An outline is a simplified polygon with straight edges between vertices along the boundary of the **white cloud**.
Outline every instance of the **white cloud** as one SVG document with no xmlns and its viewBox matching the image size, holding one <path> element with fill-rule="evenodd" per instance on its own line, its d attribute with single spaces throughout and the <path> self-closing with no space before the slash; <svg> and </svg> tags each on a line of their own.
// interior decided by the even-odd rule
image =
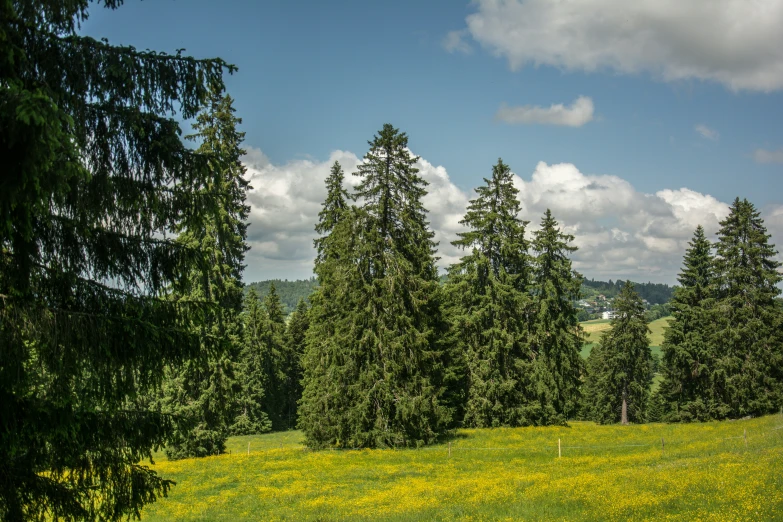
<svg viewBox="0 0 783 522">
<path fill-rule="evenodd" d="M 754 160 L 758 163 L 766 164 L 771 163 L 783 163 L 783 148 L 776 150 L 767 150 L 759 148 L 755 150 L 753 156 Z"/>
<path fill-rule="evenodd" d="M 592 98 L 581 96 L 574 101 L 570 107 L 563 104 L 553 104 L 548 107 L 533 106 L 529 105 L 508 107 L 503 103 L 496 113 L 496 119 L 512 124 L 543 124 L 579 127 L 587 123 L 593 119 L 594 109 Z"/>
<path fill-rule="evenodd" d="M 245 281 L 252 281 L 273 278 L 303 278 L 312 276 L 314 254 L 313 240 L 316 236 L 314 229 L 322 203 L 326 195 L 325 182 L 334 161 L 339 161 L 343 168 L 347 189 L 356 186 L 361 179 L 353 175 L 362 159 L 350 152 L 335 150 L 326 161 L 294 160 L 282 165 L 272 165 L 260 149 L 249 148 L 246 156 L 242 158 L 247 170 L 247 176 L 253 189 L 248 192 L 248 202 L 251 206 L 248 240 L 251 247 L 246 260 Z M 450 243 L 461 228 L 458 222 L 462 219 L 469 197 L 451 182 L 445 168 L 420 159 L 417 164 L 421 175 L 429 184 L 428 193 L 423 202 L 430 212 L 428 218 L 435 233 L 435 240 L 440 242 L 441 266 L 445 267 L 459 259 L 459 252 Z"/>
<path fill-rule="evenodd" d="M 694 126 L 694 130 L 698 133 L 703 137 L 710 140 L 715 141 L 719 139 L 719 133 L 715 130 L 703 124 L 698 124 Z"/>
<path fill-rule="evenodd" d="M 584 174 L 573 164 L 548 164 L 540 161 L 530 175 L 514 176 L 522 209 L 520 217 L 530 221 L 529 232 L 537 229 L 544 211 L 549 208 L 567 232 L 576 235 L 575 243 L 580 249 L 573 256 L 575 268 L 590 277 L 673 283 L 680 269 L 683 255 L 697 225 L 703 225 L 709 238 L 714 239 L 719 221 L 727 215 L 729 205 L 709 195 L 685 188 L 661 190 L 654 194 L 639 193 L 627 180 L 617 176 Z M 246 281 L 274 278 L 304 278 L 312 275 L 314 227 L 325 195 L 324 182 L 334 161 L 338 161 L 343 165 L 349 189 L 359 183 L 359 178 L 351 175 L 362 160 L 351 152 L 335 150 L 326 161 L 294 160 L 282 165 L 273 165 L 259 149 L 250 149 L 244 159 L 253 190 L 247 195 L 251 208 L 249 241 L 252 248 L 247 257 Z M 439 245 L 440 267 L 444 268 L 458 260 L 463 252 L 450 244 L 463 229 L 459 223 L 473 194 L 463 191 L 452 182 L 445 167 L 435 165 L 422 158 L 417 165 L 421 175 L 429 184 L 423 204 L 429 211 L 428 218 Z M 783 237 L 783 204 L 764 208 L 763 216 L 773 239 Z"/>
<path fill-rule="evenodd" d="M 616 176 L 583 174 L 572 164 L 547 164 L 539 161 L 529 181 L 516 176 L 515 183 L 519 189 L 524 218 L 531 220 L 531 229 L 537 228 L 542 214 L 548 207 L 567 232 L 575 235 L 575 244 L 580 248 L 573 256 L 575 268 L 590 277 L 601 279 L 615 278 L 673 283 L 680 267 L 683 254 L 697 225 L 703 225 L 709 235 L 718 230 L 718 221 L 728 213 L 728 205 L 712 197 L 684 188 L 676 190 L 663 190 L 653 194 L 639 193 L 628 181 Z"/>
<path fill-rule="evenodd" d="M 633 2 L 613 0 L 474 0 L 478 11 L 466 17 L 467 29 L 473 39 L 498 56 L 505 57 L 514 71 L 528 65 L 549 65 L 565 70 L 587 71 L 608 70 L 632 74 L 647 72 L 665 81 L 696 79 L 719 82 L 732 90 L 773 91 L 783 88 L 783 0 L 637 0 Z"/>
<path fill-rule="evenodd" d="M 455 31 L 449 31 L 442 41 L 442 45 L 445 50 L 451 53 L 458 52 L 465 54 L 472 54 L 473 49 L 464 39 L 468 34 L 468 30 L 459 30 Z"/>
</svg>

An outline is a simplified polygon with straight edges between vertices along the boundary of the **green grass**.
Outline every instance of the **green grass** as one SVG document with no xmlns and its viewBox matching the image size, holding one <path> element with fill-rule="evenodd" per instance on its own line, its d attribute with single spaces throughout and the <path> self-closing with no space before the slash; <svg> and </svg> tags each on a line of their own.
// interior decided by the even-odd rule
<svg viewBox="0 0 783 522">
<path fill-rule="evenodd" d="M 648 325 L 651 331 L 650 337 L 651 339 L 651 346 L 659 346 L 663 344 L 664 336 L 664 331 L 668 326 L 669 322 L 672 318 L 672 316 L 668 316 L 659 319 L 652 322 Z"/>
<path fill-rule="evenodd" d="M 593 348 L 600 340 L 602 332 L 610 329 L 609 320 L 594 320 L 580 323 L 585 332 L 585 337 L 586 341 L 580 353 L 583 358 L 587 358 Z M 648 325 L 651 331 L 650 335 L 650 346 L 652 353 L 661 355 L 660 345 L 663 343 L 664 331 L 668 326 L 668 322 L 672 317 L 668 316 L 654 321 Z"/>
<path fill-rule="evenodd" d="M 154 467 L 159 473 L 178 482 L 168 497 L 144 510 L 144 521 L 195 520 L 598 520 L 779 520 L 783 511 L 783 433 L 783 418 L 777 415 L 744 421 L 678 425 L 599 426 L 588 422 L 573 422 L 570 427 L 462 430 L 450 442 L 418 450 L 307 451 L 302 445 L 299 431 L 229 439 L 230 455 L 172 462 L 162 460 Z M 562 458 L 558 458 L 558 439 L 561 443 Z"/>
</svg>

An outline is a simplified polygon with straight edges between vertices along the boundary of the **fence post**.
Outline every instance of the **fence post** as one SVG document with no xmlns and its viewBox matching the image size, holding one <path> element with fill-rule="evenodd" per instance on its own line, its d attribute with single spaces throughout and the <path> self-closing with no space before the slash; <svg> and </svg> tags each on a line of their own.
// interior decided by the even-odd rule
<svg viewBox="0 0 783 522">
<path fill-rule="evenodd" d="M 559 437 L 558 442 L 558 458 L 561 458 L 561 440 Z"/>
<path fill-rule="evenodd" d="M 449 443 L 448 450 L 448 455 L 450 459 L 451 456 L 451 440 Z"/>
<path fill-rule="evenodd" d="M 744 431 L 743 435 L 745 447 L 747 448 L 747 429 L 744 429 Z"/>
<path fill-rule="evenodd" d="M 247 453 L 247 455 L 250 455 L 250 442 L 248 442 Z"/>
<path fill-rule="evenodd" d="M 665 450 L 665 442 L 663 437 L 661 437 L 662 447 L 662 452 L 666 451 Z"/>
</svg>

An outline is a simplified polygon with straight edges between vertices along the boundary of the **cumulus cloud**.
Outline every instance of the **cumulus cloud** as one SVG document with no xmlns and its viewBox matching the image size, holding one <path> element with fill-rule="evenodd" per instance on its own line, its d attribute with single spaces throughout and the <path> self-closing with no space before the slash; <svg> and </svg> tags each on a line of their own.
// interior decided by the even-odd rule
<svg viewBox="0 0 783 522">
<path fill-rule="evenodd" d="M 703 124 L 698 124 L 694 126 L 694 130 L 706 139 L 714 141 L 718 140 L 720 134 L 715 130 Z"/>
<path fill-rule="evenodd" d="M 573 256 L 575 268 L 589 277 L 601 279 L 615 278 L 673 283 L 681 265 L 683 254 L 697 224 L 704 226 L 708 237 L 714 238 L 721 220 L 727 215 L 729 205 L 709 195 L 685 188 L 662 190 L 650 195 L 639 191 L 619 176 L 584 174 L 573 163 L 549 164 L 540 161 L 531 174 L 513 175 L 522 208 L 520 217 L 530 221 L 529 233 L 537 229 L 542 215 L 548 207 L 565 230 L 574 235 L 579 250 Z M 362 159 L 350 152 L 335 150 L 326 161 L 294 160 L 281 165 L 272 164 L 259 149 L 250 149 L 244 160 L 253 189 L 247 194 L 251 210 L 248 238 L 251 248 L 247 258 L 246 281 L 274 278 L 303 278 L 312 276 L 314 226 L 325 195 L 324 182 L 334 161 L 340 161 L 346 174 L 346 183 L 349 189 L 358 184 L 360 178 L 352 176 Z M 423 204 L 429 210 L 428 219 L 439 244 L 439 266 L 444 269 L 458 260 L 463 252 L 450 244 L 463 229 L 459 223 L 473 194 L 462 190 L 453 183 L 445 167 L 434 165 L 422 157 L 417 164 L 421 175 L 429 184 Z M 774 241 L 783 236 L 783 204 L 764 208 L 762 214 Z"/>
<path fill-rule="evenodd" d="M 322 203 L 326 196 L 325 181 L 334 162 L 339 161 L 345 173 L 346 188 L 350 189 L 358 185 L 360 179 L 353 175 L 362 159 L 351 152 L 337 150 L 331 153 L 327 161 L 294 160 L 281 165 L 272 164 L 260 149 L 250 148 L 242 160 L 247 169 L 247 176 L 253 189 L 248 192 L 248 202 L 251 207 L 248 241 L 251 247 L 246 259 L 248 266 L 245 273 L 245 280 L 252 281 L 271 278 L 304 278 L 312 276 L 314 255 L 313 240 L 316 236 L 314 229 Z M 469 197 L 451 182 L 445 168 L 421 159 L 417 163 L 421 176 L 429 183 L 427 196 L 422 200 L 429 212 L 430 224 L 435 233 L 435 240 L 440 242 L 441 266 L 446 266 L 459 259 L 459 252 L 449 244 L 456 237 Z"/>
<path fill-rule="evenodd" d="M 553 104 L 548 107 L 533 106 L 529 105 L 521 106 L 508 106 L 504 104 L 499 108 L 495 116 L 499 120 L 511 124 L 542 124 L 579 127 L 591 121 L 594 113 L 594 107 L 591 97 L 580 96 L 569 107 L 562 104 Z"/>
<path fill-rule="evenodd" d="M 465 54 L 470 54 L 473 52 L 473 48 L 465 41 L 465 37 L 469 34 L 467 30 L 449 31 L 442 41 L 442 45 L 445 50 L 451 53 L 458 52 Z"/>
<path fill-rule="evenodd" d="M 549 164 L 539 162 L 529 180 L 515 177 L 525 218 L 531 220 L 531 230 L 537 228 L 541 215 L 548 207 L 567 232 L 575 235 L 575 245 L 580 248 L 573 256 L 575 268 L 590 277 L 601 278 L 627 278 L 638 281 L 653 281 L 673 283 L 689 240 L 698 224 L 702 224 L 709 235 L 717 231 L 719 221 L 728 213 L 728 205 L 712 197 L 686 188 L 659 191 L 655 194 L 647 194 L 637 191 L 628 181 L 616 176 L 583 174 L 572 164 Z"/>
<path fill-rule="evenodd" d="M 505 57 L 513 71 L 528 65 L 550 65 L 565 70 L 588 71 L 607 70 L 632 74 L 647 72 L 665 81 L 695 79 L 719 82 L 732 90 L 773 91 L 783 89 L 783 0 L 637 0 L 633 2 L 617 0 L 474 0 L 478 10 L 466 18 L 467 29 L 474 40 L 498 56 Z"/>
<path fill-rule="evenodd" d="M 759 148 L 754 151 L 753 156 L 754 160 L 758 163 L 764 164 L 775 163 L 783 163 L 783 148 L 776 150 L 767 150 Z"/>
</svg>

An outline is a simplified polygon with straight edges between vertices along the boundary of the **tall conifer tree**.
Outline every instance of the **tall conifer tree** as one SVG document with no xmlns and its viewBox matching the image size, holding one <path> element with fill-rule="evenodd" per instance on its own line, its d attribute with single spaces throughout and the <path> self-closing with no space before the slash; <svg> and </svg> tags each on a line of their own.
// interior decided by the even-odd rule
<svg viewBox="0 0 783 522">
<path fill-rule="evenodd" d="M 584 399 L 589 418 L 601 423 L 628 422 L 646 422 L 645 414 L 651 381 L 651 355 L 648 336 L 649 330 L 645 319 L 643 303 L 630 282 L 626 281 L 614 303 L 616 316 L 611 322 L 611 329 L 604 333 L 599 344 L 593 348 L 587 363 L 587 379 L 585 384 Z"/>
<path fill-rule="evenodd" d="M 527 242 L 524 237 L 526 223 L 518 218 L 520 207 L 510 168 L 499 159 L 485 185 L 476 189 L 478 197 L 470 202 L 467 213 L 461 223 L 469 229 L 451 244 L 469 251 L 457 264 L 451 267 L 446 290 L 451 308 L 450 313 L 458 342 L 465 355 L 467 370 L 468 390 L 464 416 L 465 425 L 474 427 L 513 426 L 543 422 L 542 411 L 529 399 L 531 395 L 530 380 L 531 360 L 527 338 L 531 306 L 529 295 L 530 262 Z"/>
<path fill-rule="evenodd" d="M 284 337 L 286 328 L 284 311 L 282 303 L 273 283 L 263 301 L 264 315 L 264 320 L 261 331 L 263 360 L 266 386 L 267 410 L 274 430 L 284 430 L 289 428 L 287 411 L 287 389 L 289 369 L 289 358 Z"/>
<path fill-rule="evenodd" d="M 780 328 L 780 311 L 774 300 L 781 293 L 777 285 L 783 279 L 778 271 L 780 263 L 775 260 L 776 253 L 759 213 L 750 202 L 737 198 L 731 206 L 729 215 L 721 223 L 716 249 L 715 268 L 715 307 L 712 315 L 714 334 L 711 340 L 715 363 L 712 380 L 716 402 L 715 415 L 720 418 L 762 414 L 777 411 L 783 404 L 783 341 Z"/>
<path fill-rule="evenodd" d="M 310 297 L 309 326 L 305 336 L 305 349 L 302 359 L 302 395 L 298 407 L 299 425 L 313 442 L 333 440 L 336 445 L 345 445 L 349 435 L 345 412 L 351 407 L 345 389 L 353 378 L 354 373 L 344 359 L 342 351 L 346 343 L 351 342 L 351 337 L 346 326 L 348 314 L 344 312 L 353 308 L 350 280 L 355 273 L 350 264 L 351 254 L 354 246 L 357 209 L 348 205 L 349 196 L 343 187 L 343 171 L 336 162 L 326 182 L 327 194 L 315 228 L 321 236 L 314 241 L 318 252 L 314 268 L 319 285 Z M 313 446 L 328 444 L 312 442 Z"/>
<path fill-rule="evenodd" d="M 18 0 L 0 2 L 2 25 L 0 44 L 0 154 L 3 164 L 0 185 L 0 390 L 0 520 L 115 520 L 136 514 L 172 486 L 141 462 L 170 438 L 172 425 L 167 416 L 139 407 L 139 398 L 159 388 L 165 367 L 221 348 L 211 333 L 221 314 L 215 303 L 168 299 L 168 291 L 187 293 L 195 267 L 209 280 L 209 252 L 172 240 L 175 231 L 196 226 L 222 204 L 207 188 L 213 177 L 212 159 L 183 145 L 175 118 L 191 119 L 209 99 L 211 87 L 222 89 L 222 73 L 235 69 L 220 60 L 196 60 L 190 57 L 117 46 L 77 34 L 77 24 L 87 18 L 87 0 L 65 2 Z M 105 0 L 106 7 L 117 8 L 122 1 Z"/>
<path fill-rule="evenodd" d="M 582 342 L 581 332 L 574 303 L 579 297 L 582 277 L 573 270 L 568 255 L 578 249 L 571 244 L 575 237 L 561 231 L 548 208 L 541 222 L 541 228 L 535 232 L 532 246 L 536 256 L 534 264 L 533 289 L 535 314 L 530 344 L 534 359 L 534 378 L 535 392 L 546 418 L 551 422 L 562 422 L 577 411 L 580 385 L 584 366 L 580 353 Z"/>
<path fill-rule="evenodd" d="M 370 143 L 370 149 L 356 174 L 362 178 L 356 194 L 362 201 L 362 206 L 347 213 L 343 223 L 332 230 L 331 236 L 344 239 L 334 269 L 320 271 L 322 288 L 335 293 L 340 305 L 328 314 L 313 313 L 311 329 L 315 335 L 324 333 L 323 320 L 330 321 L 331 335 L 327 338 L 310 336 L 306 358 L 305 385 L 300 412 L 300 422 L 309 445 L 316 447 L 331 445 L 350 447 L 407 446 L 431 443 L 445 428 L 450 419 L 448 408 L 441 404 L 443 369 L 438 337 L 444 322 L 440 315 L 440 294 L 434 255 L 434 246 L 421 200 L 426 193 L 426 182 L 417 175 L 416 158 L 407 150 L 407 136 L 387 123 Z"/>
<path fill-rule="evenodd" d="M 235 415 L 234 422 L 230 429 L 231 435 L 250 435 L 263 433 L 272 430 L 272 425 L 268 413 L 267 395 L 270 384 L 267 379 L 265 361 L 266 353 L 263 335 L 266 315 L 256 291 L 251 287 L 244 299 L 244 311 L 242 315 L 243 331 L 242 347 L 237 362 L 237 380 L 239 384 L 239 389 L 235 402 Z"/>
<path fill-rule="evenodd" d="M 303 376 L 302 369 L 302 360 L 304 352 L 306 335 L 309 327 L 309 309 L 304 299 L 300 299 L 295 310 L 291 313 L 286 326 L 285 335 L 286 361 L 285 365 L 286 371 L 286 382 L 284 390 L 286 395 L 284 415 L 286 426 L 293 429 L 297 423 L 297 415 L 298 403 L 302 394 L 302 388 L 301 381 Z"/>
<path fill-rule="evenodd" d="M 714 368 L 713 352 L 710 345 L 712 332 L 714 328 L 710 307 L 712 302 L 713 262 L 710 243 L 705 236 L 703 228 L 699 225 L 696 230 L 684 257 L 682 270 L 670 304 L 673 317 L 664 333 L 662 366 L 663 380 L 659 389 L 664 405 L 662 414 L 665 419 L 677 421 L 708 420 L 711 416 L 711 374 Z"/>
<path fill-rule="evenodd" d="M 220 344 L 220 348 L 210 353 L 205 345 L 206 361 L 188 361 L 184 365 L 172 367 L 163 400 L 163 410 L 178 419 L 178 428 L 166 451 L 170 458 L 200 457 L 222 453 L 233 417 L 233 397 L 238 385 L 235 379 L 235 361 L 241 348 L 239 317 L 242 307 L 243 286 L 241 280 L 244 256 L 248 248 L 245 241 L 249 208 L 244 202 L 248 183 L 244 178 L 245 168 L 239 158 L 246 152 L 240 147 L 245 134 L 236 130 L 242 120 L 235 116 L 232 97 L 214 90 L 207 106 L 198 116 L 194 127 L 195 133 L 187 138 L 201 143 L 197 151 L 209 158 L 213 174 L 204 188 L 221 202 L 203 220 L 180 231 L 178 242 L 192 249 L 199 249 L 208 254 L 207 278 L 202 271 L 193 271 L 189 292 L 172 294 L 172 298 L 185 302 L 196 300 L 215 302 L 221 312 L 222 324 L 213 326 L 211 334 Z"/>
</svg>

